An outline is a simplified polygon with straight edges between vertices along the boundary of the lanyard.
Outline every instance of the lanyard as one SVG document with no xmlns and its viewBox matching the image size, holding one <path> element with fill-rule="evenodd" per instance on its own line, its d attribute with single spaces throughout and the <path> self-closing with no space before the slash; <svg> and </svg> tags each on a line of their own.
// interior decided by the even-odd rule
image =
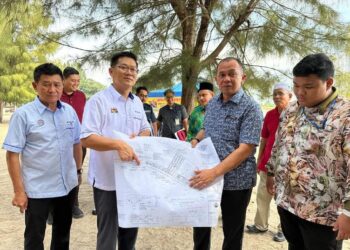
<svg viewBox="0 0 350 250">
<path fill-rule="evenodd" d="M 327 115 L 323 121 L 322 122 L 320 127 L 314 120 L 309 118 L 307 114 L 305 113 L 305 109 L 303 106 L 302 110 L 302 113 L 305 117 L 307 121 L 311 123 L 311 125 L 318 129 L 318 130 L 325 129 L 326 123 L 329 116 L 333 109 L 336 102 L 335 98 L 331 103 L 330 105 L 330 109 Z"/>
</svg>

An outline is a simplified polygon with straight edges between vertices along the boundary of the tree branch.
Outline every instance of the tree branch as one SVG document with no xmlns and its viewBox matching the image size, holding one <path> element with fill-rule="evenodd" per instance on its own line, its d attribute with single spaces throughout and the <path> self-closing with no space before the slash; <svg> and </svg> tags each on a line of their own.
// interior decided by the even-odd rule
<svg viewBox="0 0 350 250">
<path fill-rule="evenodd" d="M 216 58 L 225 46 L 226 46 L 230 39 L 233 35 L 249 16 L 254 10 L 259 1 L 260 0 L 250 0 L 250 1 L 244 11 L 238 17 L 235 22 L 228 31 L 225 35 L 222 40 L 213 52 L 205 59 L 201 62 L 202 67 L 204 67 Z"/>
</svg>

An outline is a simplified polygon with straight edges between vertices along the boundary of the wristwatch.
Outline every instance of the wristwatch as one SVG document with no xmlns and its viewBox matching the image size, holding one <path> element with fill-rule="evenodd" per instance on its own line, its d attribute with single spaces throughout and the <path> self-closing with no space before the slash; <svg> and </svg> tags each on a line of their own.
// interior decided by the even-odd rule
<svg viewBox="0 0 350 250">
<path fill-rule="evenodd" d="M 77 169 L 77 174 L 80 175 L 83 173 L 83 169 L 81 168 L 82 169 Z"/>
</svg>

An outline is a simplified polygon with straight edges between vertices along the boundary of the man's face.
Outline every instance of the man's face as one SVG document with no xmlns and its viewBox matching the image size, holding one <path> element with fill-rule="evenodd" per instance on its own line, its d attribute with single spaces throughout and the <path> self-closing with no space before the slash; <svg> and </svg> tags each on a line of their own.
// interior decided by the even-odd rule
<svg viewBox="0 0 350 250">
<path fill-rule="evenodd" d="M 80 78 L 79 74 L 72 74 L 63 80 L 64 87 L 64 91 L 67 93 L 71 93 L 74 92 L 78 89 L 80 82 Z"/>
<path fill-rule="evenodd" d="M 310 74 L 312 75 L 301 77 L 293 77 L 294 87 L 294 92 L 298 101 L 301 106 L 308 107 L 313 107 L 319 104 L 326 99 L 331 88 L 333 84 L 333 78 L 331 77 L 326 80 L 323 80 L 314 74 Z"/>
<path fill-rule="evenodd" d="M 198 101 L 201 106 L 203 106 L 207 105 L 209 101 L 213 98 L 213 92 L 209 90 L 200 90 L 197 95 Z"/>
<path fill-rule="evenodd" d="M 148 94 L 149 93 L 145 90 L 140 90 L 138 94 L 137 95 L 144 104 L 147 100 Z"/>
<path fill-rule="evenodd" d="M 119 85 L 122 87 L 128 87 L 132 88 L 135 84 L 137 79 L 137 68 L 135 60 L 131 58 L 127 57 L 121 57 L 120 59 L 119 57 L 117 64 L 112 67 L 109 69 L 109 73 L 112 79 L 114 84 Z"/>
<path fill-rule="evenodd" d="M 167 104 L 167 105 L 172 106 L 174 103 L 174 94 L 172 93 L 167 93 L 165 97 Z"/>
<path fill-rule="evenodd" d="M 276 106 L 280 109 L 285 109 L 288 105 L 291 98 L 291 93 L 284 89 L 275 89 L 273 92 L 273 100 Z"/>
<path fill-rule="evenodd" d="M 234 60 L 229 60 L 231 61 L 225 61 L 220 63 L 217 70 L 216 81 L 220 90 L 224 97 L 229 98 L 231 98 L 234 94 L 238 92 L 244 82 L 246 78 L 246 75 L 244 74 L 242 69 L 238 62 Z"/>
<path fill-rule="evenodd" d="M 38 82 L 34 82 L 32 83 L 33 87 L 37 93 L 41 102 L 45 105 L 48 106 L 56 106 L 57 102 L 61 97 L 63 89 L 63 85 L 62 80 L 60 75 L 41 75 L 41 76 Z"/>
</svg>

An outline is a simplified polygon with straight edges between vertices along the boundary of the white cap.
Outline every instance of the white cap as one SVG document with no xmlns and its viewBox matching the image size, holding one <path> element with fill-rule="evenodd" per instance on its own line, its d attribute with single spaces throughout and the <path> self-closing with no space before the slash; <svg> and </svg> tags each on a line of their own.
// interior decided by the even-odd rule
<svg viewBox="0 0 350 250">
<path fill-rule="evenodd" d="M 287 92 L 291 92 L 291 88 L 289 84 L 282 82 L 275 84 L 273 88 L 273 91 L 277 89 L 283 89 L 289 91 Z"/>
</svg>

